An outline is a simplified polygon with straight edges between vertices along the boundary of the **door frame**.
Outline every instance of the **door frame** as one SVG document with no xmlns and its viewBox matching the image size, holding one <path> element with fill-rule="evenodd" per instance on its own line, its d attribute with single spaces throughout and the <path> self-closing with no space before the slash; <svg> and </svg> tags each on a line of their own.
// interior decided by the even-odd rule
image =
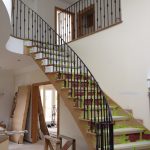
<svg viewBox="0 0 150 150">
<path fill-rule="evenodd" d="M 31 122 L 31 133 L 32 143 L 36 143 L 38 141 L 38 137 L 37 139 L 38 135 L 38 95 L 40 94 L 37 94 L 37 91 L 39 91 L 38 88 L 39 90 L 39 86 L 45 85 L 52 84 L 51 82 L 47 81 L 48 82 L 44 82 L 36 83 L 32 84 L 31 98 L 32 106 L 32 118 L 33 118 Z M 57 136 L 59 136 L 60 132 L 60 116 L 59 118 L 60 114 L 60 99 L 58 94 L 57 97 Z"/>
<path fill-rule="evenodd" d="M 57 34 L 57 11 L 59 10 L 65 13 L 70 14 L 71 14 L 71 18 L 72 18 L 71 22 L 72 26 L 72 32 L 71 30 L 72 34 L 72 40 L 71 41 L 75 39 L 75 14 L 64 9 L 59 7 L 55 7 L 55 14 L 54 12 L 55 16 L 55 26 L 54 27 Z"/>
</svg>

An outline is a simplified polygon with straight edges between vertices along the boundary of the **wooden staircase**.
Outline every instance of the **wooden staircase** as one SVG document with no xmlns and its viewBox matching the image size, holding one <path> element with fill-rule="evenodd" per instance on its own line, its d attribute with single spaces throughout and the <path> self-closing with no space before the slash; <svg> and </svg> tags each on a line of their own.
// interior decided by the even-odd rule
<svg viewBox="0 0 150 150">
<path fill-rule="evenodd" d="M 73 85 L 73 89 L 75 93 L 72 97 L 71 94 L 71 88 L 67 87 L 65 87 L 66 82 L 71 82 L 71 74 L 64 74 L 58 71 L 53 71 L 53 65 L 47 56 L 48 54 L 47 55 L 43 57 L 42 52 L 43 51 L 37 51 L 37 48 L 35 43 L 32 47 L 32 42 L 27 41 L 27 45 L 25 41 L 25 50 L 35 61 L 46 75 L 54 86 L 62 98 L 66 106 L 69 110 L 77 124 L 87 143 L 89 148 L 89 150 L 94 150 L 96 149 L 95 144 L 96 146 L 96 132 L 91 131 L 91 118 L 95 112 L 93 111 L 97 111 L 100 109 L 106 110 L 106 107 L 102 108 L 99 107 L 99 103 L 98 99 L 95 103 L 97 105 L 95 106 L 92 101 L 92 97 L 94 96 L 94 88 L 92 85 L 93 81 L 91 81 L 90 77 L 85 76 L 81 74 L 76 75 L 74 79 L 74 81 L 72 81 Z M 150 133 L 146 132 L 147 130 L 146 128 L 135 119 L 133 118 L 131 114 L 124 110 L 118 105 L 108 97 L 106 95 L 112 114 L 113 114 L 114 128 L 114 149 L 117 150 L 136 150 L 141 149 L 146 150 L 150 150 Z M 90 90 L 88 94 L 90 98 L 84 100 L 85 102 L 82 101 L 78 99 L 79 96 L 82 100 L 83 95 L 84 97 L 84 92 L 88 91 L 84 90 L 84 86 L 88 86 L 88 81 L 91 82 L 90 87 L 89 85 Z M 85 120 L 83 115 L 83 111 L 86 111 L 86 118 L 90 118 Z M 71 66 L 67 66 L 60 64 L 62 68 L 67 67 L 69 68 Z M 80 92 L 77 92 L 78 88 L 77 89 L 78 85 L 80 88 Z M 78 83 L 78 78 L 82 78 L 82 80 L 81 81 L 80 79 Z M 85 109 L 83 103 L 85 103 L 86 107 Z M 97 115 L 96 121 L 98 121 L 98 117 Z M 57 59 L 61 59 L 61 54 L 60 52 L 60 58 Z M 69 57 L 69 55 L 66 55 L 65 57 Z M 99 134 L 101 134 L 100 130 L 99 129 Z M 63 58 L 65 56 L 63 54 L 62 56 Z M 110 149 L 108 148 L 103 148 L 106 149 Z M 63 75 L 63 78 L 59 78 L 62 77 Z"/>
<path fill-rule="evenodd" d="M 72 115 L 84 138 L 87 143 L 89 150 L 137 150 L 141 149 L 146 150 L 150 150 L 150 132 L 141 124 L 137 120 L 133 118 L 132 114 L 124 110 L 109 97 L 104 93 L 99 84 L 94 77 L 86 65 L 81 59 L 67 43 L 57 34 L 55 30 L 50 27 L 39 15 L 20 0 L 16 0 L 11 4 L 13 4 L 12 11 L 12 36 L 20 39 L 24 40 L 24 50 L 25 54 L 30 55 L 40 67 L 45 75 L 47 76 L 58 92 L 65 104 L 68 109 Z"/>
</svg>

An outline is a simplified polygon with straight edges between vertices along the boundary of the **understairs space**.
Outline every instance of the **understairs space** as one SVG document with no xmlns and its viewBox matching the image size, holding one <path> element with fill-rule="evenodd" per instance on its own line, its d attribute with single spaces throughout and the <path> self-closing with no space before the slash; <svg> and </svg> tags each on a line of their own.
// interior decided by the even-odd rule
<svg viewBox="0 0 150 150">
<path fill-rule="evenodd" d="M 43 144 L 44 146 L 44 142 L 42 141 L 37 142 L 39 143 L 33 144 L 25 142 L 24 144 L 18 144 L 10 142 L 9 145 L 9 150 L 43 150 L 44 148 Z"/>
</svg>

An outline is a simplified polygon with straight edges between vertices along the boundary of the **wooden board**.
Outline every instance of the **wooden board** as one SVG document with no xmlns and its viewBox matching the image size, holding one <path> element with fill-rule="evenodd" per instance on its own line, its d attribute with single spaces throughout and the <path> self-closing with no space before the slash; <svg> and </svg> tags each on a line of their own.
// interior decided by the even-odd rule
<svg viewBox="0 0 150 150">
<path fill-rule="evenodd" d="M 20 131 L 25 130 L 26 120 L 27 119 L 27 115 L 29 104 L 31 92 L 31 87 L 29 86 L 21 86 L 20 88 L 19 86 L 18 93 L 16 103 L 16 107 L 14 112 L 14 116 L 12 120 L 12 130 Z M 23 143 L 23 135 L 15 135 L 11 137 L 11 140 L 14 142 L 21 144 Z"/>
<path fill-rule="evenodd" d="M 31 126 L 32 130 L 31 128 L 31 133 L 32 143 L 36 143 L 38 140 L 38 95 L 39 87 L 35 85 L 35 87 L 33 84 L 32 89 L 32 95 L 31 93 L 32 97 L 31 95 L 32 99 L 32 121 Z"/>
</svg>

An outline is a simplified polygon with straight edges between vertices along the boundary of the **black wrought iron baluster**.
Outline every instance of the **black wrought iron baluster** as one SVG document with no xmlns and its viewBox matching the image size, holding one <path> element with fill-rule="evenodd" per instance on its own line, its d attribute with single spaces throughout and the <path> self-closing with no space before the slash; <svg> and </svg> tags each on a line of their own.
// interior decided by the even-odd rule
<svg viewBox="0 0 150 150">
<path fill-rule="evenodd" d="M 99 25 L 99 6 L 98 8 L 99 4 L 98 5 L 99 1 L 102 1 L 100 0 L 96 0 L 96 3 L 94 3 L 94 8 L 96 4 L 96 6 L 97 6 L 95 11 L 98 13 L 95 13 L 96 15 L 96 29 L 100 28 L 98 27 Z M 95 22 L 95 17 L 94 20 Z M 95 25 L 95 24 L 94 23 L 94 25 Z M 94 15 L 94 16 L 95 16 L 95 15 Z"/>
<path fill-rule="evenodd" d="M 80 31 L 79 36 L 83 36 L 84 28 L 84 19 L 83 15 L 84 9 L 84 2 L 82 1 L 81 0 L 82 4 L 81 2 L 82 6 L 82 13 L 81 11 L 82 17 L 80 18 L 83 18 L 79 21 L 81 21 L 81 26 L 80 24 L 81 28 L 81 33 Z"/>
<path fill-rule="evenodd" d="M 42 34 L 42 43 L 41 41 L 42 44 L 41 45 L 43 53 L 43 57 L 46 57 L 46 55 L 43 50 L 44 44 L 44 21 L 42 19 L 42 32 L 41 30 Z"/>
<path fill-rule="evenodd" d="M 62 14 L 62 19 L 63 17 L 62 22 L 62 37 L 65 42 L 65 25 L 64 12 Z"/>
<path fill-rule="evenodd" d="M 70 8 L 69 6 L 68 11 L 68 42 L 72 41 L 72 35 L 73 33 L 71 31 L 72 26 L 71 28 L 72 18 Z M 70 21 L 71 21 L 71 22 L 70 23 Z"/>
<path fill-rule="evenodd" d="M 24 40 L 26 37 L 26 31 L 25 33 L 26 29 L 26 6 L 24 4 Z"/>
<path fill-rule="evenodd" d="M 76 26 L 77 26 L 77 33 L 75 38 L 79 38 L 78 37 L 81 32 L 81 26 L 80 23 L 81 25 L 81 20 L 80 15 L 81 17 L 81 11 L 82 7 L 80 6 L 82 6 L 82 2 L 80 0 L 79 2 L 79 13 L 75 16 L 78 18 L 78 22 Z"/>
<path fill-rule="evenodd" d="M 73 54 L 72 53 L 74 52 L 70 51 L 70 57 L 69 61 L 70 59 L 71 68 L 71 72 L 70 73 L 68 72 L 67 76 L 69 81 L 69 78 L 71 83 L 70 85 L 71 91 L 71 95 L 69 96 L 73 97 L 74 92 L 73 94 Z M 69 48 L 69 50 L 70 50 L 70 49 Z M 70 79 L 70 77 L 71 77 L 71 78 Z"/>
<path fill-rule="evenodd" d="M 66 10 L 64 13 L 64 41 L 67 42 L 66 39 L 67 35 L 66 24 L 67 21 L 66 16 Z"/>
<path fill-rule="evenodd" d="M 34 36 L 34 40 L 35 42 L 37 37 L 35 36 L 37 36 L 36 31 L 37 31 L 36 28 L 36 13 L 34 13 L 34 33 L 35 31 Z M 36 44 L 38 45 L 37 41 Z"/>
<path fill-rule="evenodd" d="M 45 49 L 46 57 L 48 57 L 47 48 L 47 25 L 45 21 L 45 27 L 44 31 L 45 39 L 44 45 Z"/>
<path fill-rule="evenodd" d="M 111 122 L 109 125 L 109 130 L 110 134 L 109 138 L 110 144 L 110 150 L 114 150 L 114 135 L 113 131 L 114 131 L 113 127 L 113 123 Z"/>
<path fill-rule="evenodd" d="M 15 35 L 15 1 L 12 1 L 12 23 L 13 31 L 13 35 Z"/>
<path fill-rule="evenodd" d="M 84 32 L 83 35 L 86 35 L 87 23 L 87 15 L 85 15 L 84 18 L 84 26 L 83 24 L 84 28 Z M 83 1 L 83 11 L 86 11 L 86 3 L 87 2 Z"/>
<path fill-rule="evenodd" d="M 119 0 L 119 21 L 121 21 L 121 0 Z"/>
<path fill-rule="evenodd" d="M 83 105 L 84 109 L 84 116 L 83 116 L 85 120 L 86 118 L 86 106 L 87 102 L 86 95 L 86 87 L 84 82 L 84 86 L 80 88 L 83 88 L 84 92 L 84 102 L 83 100 L 84 107 Z M 83 65 L 83 77 L 86 81 L 86 68 L 84 64 Z"/>
<path fill-rule="evenodd" d="M 76 87 L 75 76 L 76 74 L 74 65 L 75 67 L 76 63 L 76 60 L 75 53 L 73 53 L 74 64 L 73 67 L 73 76 L 74 90 L 74 96 L 75 98 L 76 90 L 75 92 Z M 77 103 L 78 105 L 78 100 L 76 98 L 76 104 L 77 108 L 78 106 Z"/>
<path fill-rule="evenodd" d="M 21 18 L 22 12 L 22 2 L 20 2 L 20 38 L 22 38 L 22 32 L 21 28 L 22 30 L 22 24 L 21 26 L 22 20 L 22 16 Z"/>
<path fill-rule="evenodd" d="M 87 34 L 89 34 L 90 24 L 89 26 L 88 15 L 86 19 L 88 20 L 86 21 L 87 27 Z M 93 5 L 90 4 L 90 0 L 87 0 L 87 11 L 91 9 L 89 8 Z"/>
<path fill-rule="evenodd" d="M 92 102 L 90 108 L 90 115 L 92 124 L 90 129 L 92 133 L 93 131 L 93 123 L 95 126 L 95 121 L 93 117 L 93 107 L 95 99 L 93 97 L 93 86 L 92 77 L 90 73 L 89 74 L 87 77 L 87 79 L 89 86 L 89 90 L 88 94 L 90 94 L 89 98 L 90 97 L 91 100 L 92 98 Z M 89 78 L 90 76 L 90 80 Z"/>
<path fill-rule="evenodd" d="M 39 40 L 39 25 L 38 27 L 39 23 L 39 18 L 37 14 L 36 18 L 37 22 L 36 20 L 37 26 L 36 24 L 37 27 L 36 32 L 37 36 L 36 39 L 36 43 L 38 43 L 39 44 L 38 49 L 42 50 L 41 49 L 41 46 Z"/>
<path fill-rule="evenodd" d="M 17 33 L 18 29 L 18 2 L 19 4 L 18 0 L 17 1 L 17 6 L 16 19 L 16 38 L 18 35 L 18 31 Z"/>
<path fill-rule="evenodd" d="M 109 24 L 109 15 L 110 17 L 109 12 L 109 0 L 107 0 L 107 26 L 111 26 Z"/>
<path fill-rule="evenodd" d="M 67 8 L 66 10 L 66 42 L 69 42 L 68 37 L 69 39 L 69 35 L 68 28 L 69 27 L 68 22 L 69 21 L 68 18 L 69 20 L 68 15 L 69 13 Z"/>
<path fill-rule="evenodd" d="M 77 59 L 77 63 L 76 66 L 74 66 L 76 69 L 77 73 L 76 77 L 77 87 L 77 95 L 78 103 L 78 107 L 80 107 L 80 104 L 82 100 L 80 99 L 80 95 L 82 95 L 82 93 L 79 88 L 82 84 L 83 82 L 82 80 L 80 83 L 79 78 L 79 59 L 77 55 L 76 54 Z"/>
<path fill-rule="evenodd" d="M 76 35 L 78 32 L 77 26 L 78 24 L 78 19 L 79 19 L 77 15 L 78 13 L 76 12 L 78 12 L 77 8 L 78 10 L 77 4 L 79 3 L 76 3 L 75 6 L 75 14 L 74 12 L 75 16 L 74 29 L 74 34 Z"/>
<path fill-rule="evenodd" d="M 34 31 L 33 26 L 33 9 L 32 11 L 32 43 L 34 39 L 34 35 L 33 34 L 34 33 L 33 29 Z"/>
<path fill-rule="evenodd" d="M 30 22 L 30 16 L 29 18 L 30 13 L 30 9 L 28 7 L 28 28 L 27 26 L 28 30 L 28 39 L 31 39 L 29 38 L 30 36 L 30 26 L 29 28 Z"/>
<path fill-rule="evenodd" d="M 96 88 L 96 84 L 97 83 L 93 82 L 93 87 L 94 85 L 93 89 L 94 97 L 93 96 L 94 103 L 93 101 L 94 105 L 93 103 L 94 106 L 93 111 L 94 111 L 93 116 L 95 124 L 96 124 L 96 110 L 100 107 L 98 107 L 99 105 L 98 100 L 96 103 L 96 90 L 97 92 Z M 94 81 L 94 78 L 92 76 L 92 81 Z"/>
<path fill-rule="evenodd" d="M 114 0 L 114 5 L 115 9 L 114 7 L 115 11 L 115 23 L 117 23 L 117 9 L 116 0 Z"/>
<path fill-rule="evenodd" d="M 113 2 L 112 1 L 114 0 L 111 0 L 111 26 L 113 23 Z"/>
<path fill-rule="evenodd" d="M 106 146 L 109 146 L 109 112 L 108 111 L 109 109 L 108 109 L 108 105 L 106 104 L 106 125 L 105 125 L 105 128 L 106 128 L 106 137 L 107 137 L 107 143 Z M 105 101 L 106 101 L 106 98 Z M 105 103 L 106 103 L 106 102 Z"/>
<path fill-rule="evenodd" d="M 104 29 L 106 26 L 106 17 L 105 4 L 105 0 L 103 0 L 103 8 L 104 12 L 103 16 L 104 20 Z"/>
<path fill-rule="evenodd" d="M 102 19 L 103 21 L 102 16 L 102 0 L 100 0 L 100 24 L 99 28 L 102 29 L 103 23 L 103 22 Z"/>
<path fill-rule="evenodd" d="M 87 119 L 91 121 L 90 123 L 91 123 L 92 126 L 92 121 L 90 117 L 89 116 L 89 106 L 91 102 L 92 104 L 92 99 L 90 99 L 88 94 L 89 90 L 89 84 L 87 79 L 85 82 L 84 82 L 87 87 L 87 89 L 86 93 L 87 97 L 86 96 L 87 100 Z M 87 72 L 86 76 L 88 79 L 88 74 L 89 72 L 87 67 L 86 69 L 86 74 Z"/>
</svg>

